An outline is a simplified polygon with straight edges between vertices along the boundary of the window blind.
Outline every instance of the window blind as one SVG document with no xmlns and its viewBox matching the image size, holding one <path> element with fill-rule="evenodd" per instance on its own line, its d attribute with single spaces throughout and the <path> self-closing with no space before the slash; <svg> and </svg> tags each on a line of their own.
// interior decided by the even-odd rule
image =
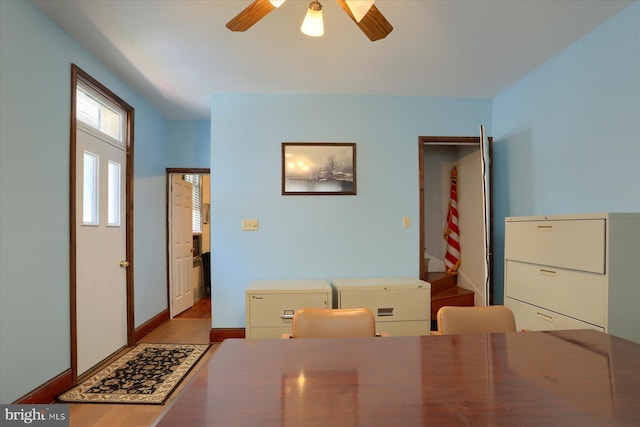
<svg viewBox="0 0 640 427">
<path fill-rule="evenodd" d="M 192 184 L 192 231 L 195 233 L 202 233 L 202 182 L 201 175 L 189 174 L 184 175 L 184 180 Z"/>
</svg>

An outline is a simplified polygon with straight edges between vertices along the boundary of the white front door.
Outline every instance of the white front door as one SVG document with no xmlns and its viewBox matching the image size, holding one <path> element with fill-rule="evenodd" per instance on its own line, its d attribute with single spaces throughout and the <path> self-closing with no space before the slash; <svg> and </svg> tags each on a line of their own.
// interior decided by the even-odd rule
<svg viewBox="0 0 640 427">
<path fill-rule="evenodd" d="M 127 345 L 127 307 L 126 270 L 128 263 L 126 259 L 126 154 L 123 147 L 108 142 L 79 124 L 76 130 L 76 288 L 77 358 L 77 373 L 82 374 L 114 353 Z"/>
<path fill-rule="evenodd" d="M 171 307 L 170 312 L 172 317 L 193 306 L 194 298 L 192 284 L 193 258 L 192 206 L 192 184 L 183 180 L 182 175 L 172 173 L 171 177 L 170 200 L 170 234 L 171 238 L 170 245 L 170 273 Z"/>
</svg>

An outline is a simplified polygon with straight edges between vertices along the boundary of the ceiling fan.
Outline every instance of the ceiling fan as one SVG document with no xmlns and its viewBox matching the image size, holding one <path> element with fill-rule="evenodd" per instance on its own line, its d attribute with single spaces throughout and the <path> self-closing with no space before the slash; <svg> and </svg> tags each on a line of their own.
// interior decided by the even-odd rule
<svg viewBox="0 0 640 427">
<path fill-rule="evenodd" d="M 335 0 L 371 41 L 375 41 L 386 37 L 394 29 L 374 4 L 374 0 Z M 269 13 L 283 4 L 287 0 L 255 0 L 225 25 L 232 31 L 245 31 L 258 22 Z M 324 33 L 322 21 L 322 6 L 318 0 L 312 0 L 300 31 L 311 36 L 320 36 Z"/>
</svg>

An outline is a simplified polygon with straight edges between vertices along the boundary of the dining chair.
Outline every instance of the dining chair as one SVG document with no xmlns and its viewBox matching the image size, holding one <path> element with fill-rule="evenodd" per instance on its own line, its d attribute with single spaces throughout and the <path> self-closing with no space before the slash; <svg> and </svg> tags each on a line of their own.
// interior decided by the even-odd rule
<svg viewBox="0 0 640 427">
<path fill-rule="evenodd" d="M 493 306 L 479 306 L 475 307 L 465 306 L 445 306 L 440 308 L 437 313 L 437 318 L 438 332 L 434 335 L 468 334 L 473 333 L 508 332 L 515 332 L 516 328 L 515 319 L 512 311 L 506 306 L 495 305 Z"/>
<path fill-rule="evenodd" d="M 386 336 L 385 333 L 376 334 L 375 329 L 375 318 L 370 309 L 366 308 L 327 309 L 323 308 L 301 308 L 295 312 L 293 319 L 291 334 L 283 334 L 281 338 L 317 338 L 340 337 L 363 337 Z"/>
</svg>

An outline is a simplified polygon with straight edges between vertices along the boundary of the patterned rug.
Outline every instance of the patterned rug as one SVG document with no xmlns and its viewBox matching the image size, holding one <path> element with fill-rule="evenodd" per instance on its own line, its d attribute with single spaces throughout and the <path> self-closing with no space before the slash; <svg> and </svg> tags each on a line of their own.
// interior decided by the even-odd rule
<svg viewBox="0 0 640 427">
<path fill-rule="evenodd" d="M 198 345 L 186 344 L 156 344 L 140 343 L 123 356 L 79 385 L 58 396 L 59 401 L 69 403 L 105 403 L 164 404 L 170 395 L 209 348 L 209 344 Z"/>
</svg>

